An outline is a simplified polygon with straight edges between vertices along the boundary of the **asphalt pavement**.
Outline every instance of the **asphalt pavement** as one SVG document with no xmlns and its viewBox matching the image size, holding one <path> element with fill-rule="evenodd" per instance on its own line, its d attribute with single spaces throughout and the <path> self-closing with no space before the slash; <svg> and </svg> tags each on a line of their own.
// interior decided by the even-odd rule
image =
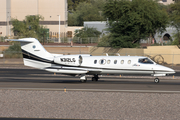
<svg viewBox="0 0 180 120">
<path fill-rule="evenodd" d="M 4 68 L 0 68 L 0 89 L 14 89 L 45 90 L 57 90 L 64 91 L 65 88 L 68 91 L 98 91 L 105 92 L 109 91 L 120 92 L 155 92 L 178 93 L 180 90 L 180 72 L 178 72 L 173 76 L 159 77 L 160 79 L 160 83 L 156 84 L 155 82 L 154 84 L 154 77 L 137 75 L 136 76 L 132 75 L 99 75 L 100 78 L 98 82 L 91 81 L 92 76 L 87 76 L 87 82 L 85 83 L 81 83 L 78 76 L 73 77 L 68 75 L 56 74 L 42 70 L 34 69 L 28 69 L 24 68 L 20 69 Z"/>
<path fill-rule="evenodd" d="M 91 76 L 88 76 L 88 81 L 85 83 L 81 83 L 78 76 L 74 77 L 65 75 L 51 73 L 45 71 L 22 66 L 8 66 L 2 65 L 0 68 L 0 112 L 0 118 L 15 119 L 15 120 L 19 118 L 30 120 L 33 119 L 70 119 L 108 119 L 116 119 L 137 120 L 144 119 L 149 120 L 153 119 L 160 120 L 167 120 L 171 119 L 178 120 L 180 117 L 180 105 L 179 101 L 180 97 L 180 75 L 179 71 L 173 76 L 160 77 L 160 83 L 155 84 L 152 76 L 144 76 L 138 75 L 139 76 L 126 75 L 100 75 L 100 80 L 96 82 L 91 81 Z"/>
</svg>

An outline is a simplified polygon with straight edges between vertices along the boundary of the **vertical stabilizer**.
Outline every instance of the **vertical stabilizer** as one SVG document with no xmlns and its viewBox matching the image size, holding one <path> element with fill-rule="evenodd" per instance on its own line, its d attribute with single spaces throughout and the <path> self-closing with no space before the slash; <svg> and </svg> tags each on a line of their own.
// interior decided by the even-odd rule
<svg viewBox="0 0 180 120">
<path fill-rule="evenodd" d="M 21 44 L 21 48 L 23 56 L 24 65 L 37 68 L 42 69 L 46 67 L 50 67 L 52 62 L 53 62 L 53 55 L 46 51 L 44 48 L 37 39 L 33 38 L 22 38 L 24 39 L 12 40 L 13 41 L 19 41 Z"/>
</svg>

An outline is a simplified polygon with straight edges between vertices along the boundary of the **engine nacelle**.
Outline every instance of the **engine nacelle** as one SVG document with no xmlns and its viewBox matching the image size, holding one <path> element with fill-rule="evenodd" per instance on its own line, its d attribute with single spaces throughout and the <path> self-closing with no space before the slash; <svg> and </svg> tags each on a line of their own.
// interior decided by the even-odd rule
<svg viewBox="0 0 180 120">
<path fill-rule="evenodd" d="M 62 55 L 64 56 L 59 56 L 54 58 L 54 63 L 60 64 L 63 65 L 78 66 L 80 66 L 82 63 L 82 56 L 80 55 Z"/>
</svg>

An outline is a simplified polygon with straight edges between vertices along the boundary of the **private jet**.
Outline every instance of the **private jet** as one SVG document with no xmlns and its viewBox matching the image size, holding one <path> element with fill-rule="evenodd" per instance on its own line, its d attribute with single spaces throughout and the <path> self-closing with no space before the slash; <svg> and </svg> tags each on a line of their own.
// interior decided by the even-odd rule
<svg viewBox="0 0 180 120">
<path fill-rule="evenodd" d="M 78 74 L 81 82 L 86 82 L 87 80 L 87 75 L 93 75 L 92 80 L 93 81 L 98 81 L 99 78 L 98 75 L 107 74 L 146 74 L 154 76 L 154 81 L 155 83 L 159 83 L 159 76 L 165 76 L 170 74 L 174 74 L 175 72 L 173 69 L 157 64 L 149 58 L 148 57 L 140 56 L 92 56 L 88 54 L 67 55 L 59 54 L 54 54 L 47 52 L 37 39 L 33 38 L 25 38 L 21 39 L 10 39 L 7 41 L 19 41 L 21 44 L 21 48 L 23 56 L 24 65 L 39 69 L 40 69 L 55 73 L 58 73 L 75 76 Z"/>
</svg>

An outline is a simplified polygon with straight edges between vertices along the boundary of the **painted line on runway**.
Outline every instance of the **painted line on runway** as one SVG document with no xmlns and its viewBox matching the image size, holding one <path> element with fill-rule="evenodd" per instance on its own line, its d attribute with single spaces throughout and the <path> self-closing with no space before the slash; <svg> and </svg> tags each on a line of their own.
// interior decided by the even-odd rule
<svg viewBox="0 0 180 120">
<path fill-rule="evenodd" d="M 71 91 L 71 92 L 74 91 L 90 92 L 122 92 L 137 93 L 180 93 L 180 91 L 171 91 L 155 90 L 120 90 L 104 89 L 67 89 L 66 87 L 66 92 Z M 0 87 L 0 90 L 25 90 L 40 91 L 64 91 L 64 89 L 52 88 L 4 88 Z"/>
</svg>

